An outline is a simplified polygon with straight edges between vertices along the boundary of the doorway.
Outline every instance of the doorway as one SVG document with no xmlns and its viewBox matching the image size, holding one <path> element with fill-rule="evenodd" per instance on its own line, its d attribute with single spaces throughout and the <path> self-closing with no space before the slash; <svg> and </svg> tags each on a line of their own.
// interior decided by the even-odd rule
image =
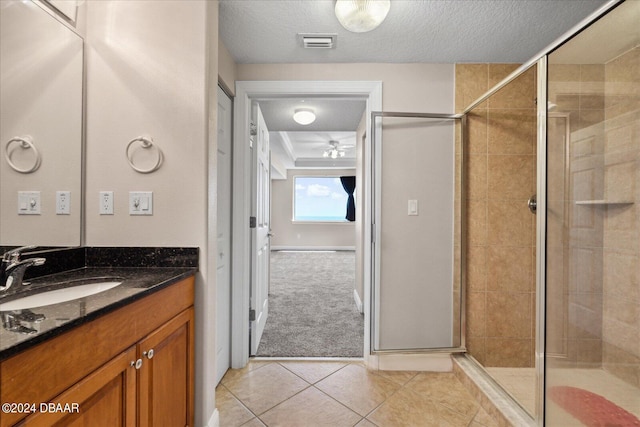
<svg viewBox="0 0 640 427">
<path fill-rule="evenodd" d="M 346 95 L 366 101 L 366 128 L 370 127 L 370 111 L 381 109 L 381 82 L 276 82 L 269 82 L 237 82 L 234 112 L 236 119 L 234 125 L 234 168 L 233 183 L 235 196 L 233 202 L 234 218 L 247 218 L 247 221 L 235 221 L 233 229 L 233 280 L 234 292 L 232 299 L 232 367 L 237 368 L 244 367 L 249 360 L 250 350 L 249 334 L 251 322 L 250 318 L 251 276 L 251 229 L 248 227 L 251 215 L 251 175 L 245 172 L 251 169 L 251 146 L 243 141 L 249 141 L 251 132 L 250 113 L 252 102 L 261 100 L 294 96 L 313 97 L 338 97 Z M 364 332 L 363 355 L 369 354 L 369 316 L 368 303 L 370 284 L 370 243 L 371 230 L 364 226 L 362 231 L 364 235 L 364 245 L 356 244 L 356 252 L 361 251 L 364 267 L 362 273 L 364 285 Z M 362 188 L 364 198 L 370 191 L 368 178 L 370 171 L 365 166 L 363 184 Z M 368 209 L 364 209 L 362 225 L 370 222 L 370 214 Z M 368 165 L 370 159 L 365 158 L 363 164 Z"/>
</svg>

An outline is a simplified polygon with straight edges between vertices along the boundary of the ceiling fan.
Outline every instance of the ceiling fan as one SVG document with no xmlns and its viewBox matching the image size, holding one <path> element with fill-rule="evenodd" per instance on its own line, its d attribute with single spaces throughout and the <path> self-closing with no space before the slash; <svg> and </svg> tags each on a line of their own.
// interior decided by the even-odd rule
<svg viewBox="0 0 640 427">
<path fill-rule="evenodd" d="M 323 153 L 323 158 L 329 158 L 334 159 L 345 156 L 345 149 L 353 148 L 355 145 L 340 145 L 340 142 L 336 140 L 329 140 L 329 146 Z"/>
</svg>

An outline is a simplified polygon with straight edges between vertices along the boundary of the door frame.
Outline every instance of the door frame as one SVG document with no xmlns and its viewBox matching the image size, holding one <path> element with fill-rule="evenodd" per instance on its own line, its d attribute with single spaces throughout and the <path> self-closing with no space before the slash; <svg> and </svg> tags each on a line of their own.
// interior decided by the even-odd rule
<svg viewBox="0 0 640 427">
<path fill-rule="evenodd" d="M 229 292 L 229 310 L 227 319 L 221 318 L 222 312 L 218 309 L 215 314 L 216 324 L 215 328 L 216 332 L 215 348 L 216 356 L 216 385 L 220 382 L 226 371 L 230 366 L 231 362 L 231 303 L 231 243 L 233 218 L 231 208 L 233 190 L 230 185 L 228 205 L 222 206 L 225 210 L 229 221 L 228 237 L 229 241 L 229 253 L 225 254 L 227 258 L 228 280 L 225 282 Z M 218 183 L 216 191 L 216 232 L 214 240 L 217 242 L 217 250 L 210 252 L 220 254 L 219 238 L 220 228 L 220 219 L 219 210 L 221 206 L 220 191 L 220 178 L 228 179 L 232 178 L 233 124 L 233 97 L 225 89 L 222 85 L 218 84 L 218 107 L 220 104 L 220 96 L 226 97 L 229 101 L 229 119 L 228 117 L 230 139 L 229 144 L 229 154 L 230 158 L 229 171 L 223 177 L 219 175 L 220 172 L 219 139 L 216 151 L 216 179 Z M 218 308 L 219 295 L 221 285 L 218 281 L 218 270 L 219 264 L 217 261 L 214 275 L 216 278 L 216 308 Z M 218 349 L 220 344 L 226 348 L 225 350 L 229 355 L 227 360 L 222 364 L 218 357 L 219 355 Z M 226 322 L 226 328 L 224 328 L 228 334 L 228 338 L 222 344 L 219 327 Z M 217 136 L 220 137 L 220 113 L 218 108 Z"/>
<path fill-rule="evenodd" d="M 382 111 L 382 81 L 237 81 L 234 103 L 233 146 L 233 182 L 232 209 L 234 221 L 232 227 L 232 274 L 231 362 L 232 368 L 242 368 L 248 363 L 250 350 L 249 331 L 251 248 L 251 231 L 249 227 L 249 218 L 251 214 L 251 176 L 247 173 L 250 169 L 251 153 L 249 143 L 251 109 L 251 101 L 255 100 L 288 96 L 318 96 L 337 97 L 341 96 L 360 97 L 366 101 L 366 129 L 371 129 L 371 111 Z M 363 279 L 364 283 L 364 352 L 365 362 L 370 353 L 370 317 L 372 237 L 371 228 L 372 209 L 371 202 L 371 150 L 366 149 L 363 167 L 365 179 L 365 196 L 367 203 L 365 207 L 363 220 L 364 244 L 362 256 L 364 261 Z M 370 136 L 367 132 L 366 141 L 367 147 L 371 147 Z"/>
</svg>

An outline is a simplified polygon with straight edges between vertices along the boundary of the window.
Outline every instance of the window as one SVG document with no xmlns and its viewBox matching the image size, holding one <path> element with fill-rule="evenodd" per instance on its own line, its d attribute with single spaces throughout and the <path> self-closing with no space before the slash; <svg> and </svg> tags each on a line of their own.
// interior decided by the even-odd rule
<svg viewBox="0 0 640 427">
<path fill-rule="evenodd" d="M 320 177 L 302 176 L 296 176 L 294 179 L 294 208 L 293 221 L 316 222 L 347 222 L 346 218 L 347 194 L 343 188 L 339 177 L 335 176 L 324 176 Z"/>
</svg>

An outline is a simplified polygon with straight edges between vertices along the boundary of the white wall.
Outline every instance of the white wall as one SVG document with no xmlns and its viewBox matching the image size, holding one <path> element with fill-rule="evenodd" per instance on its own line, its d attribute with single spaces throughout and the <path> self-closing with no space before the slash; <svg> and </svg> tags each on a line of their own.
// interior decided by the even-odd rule
<svg viewBox="0 0 640 427">
<path fill-rule="evenodd" d="M 237 64 L 237 80 L 344 80 L 351 81 L 356 80 L 383 81 L 383 108 L 388 111 L 453 112 L 453 105 L 454 93 L 453 84 L 454 68 L 453 64 L 393 64 L 355 63 L 319 64 Z"/>
<path fill-rule="evenodd" d="M 82 105 L 83 75 L 83 40 L 53 16 L 45 6 L 40 7 L 33 2 L 3 1 L 0 7 L 0 55 L 0 89 L 2 93 L 0 108 L 0 140 L 3 153 L 8 142 L 15 137 L 30 136 L 40 156 L 41 164 L 37 170 L 26 174 L 13 170 L 1 155 L 0 161 L 0 192 L 2 199 L 0 206 L 0 245 L 76 246 L 80 244 L 81 215 Z M 18 215 L 18 191 L 39 191 L 41 200 L 39 215 Z M 33 149 L 22 149 L 18 141 L 10 144 L 11 159 L 18 169 L 28 170 L 34 166 L 37 158 Z M 69 191 L 71 195 L 70 215 L 56 215 L 55 191 Z"/>
<path fill-rule="evenodd" d="M 271 245 L 273 249 L 294 248 L 330 248 L 355 249 L 355 222 L 333 224 L 327 223 L 312 224 L 308 223 L 296 223 L 292 222 L 294 176 L 334 176 L 355 175 L 355 169 L 339 169 L 299 170 L 289 169 L 286 180 L 272 180 L 272 230 L 274 234 L 271 241 Z"/>
<path fill-rule="evenodd" d="M 218 72 L 219 76 L 218 81 L 228 95 L 235 96 L 236 64 L 233 58 L 221 40 L 218 40 Z"/>
<path fill-rule="evenodd" d="M 88 3 L 87 54 L 87 219 L 87 245 L 156 245 L 160 246 L 192 245 L 203 242 L 204 236 L 199 234 L 205 226 L 206 147 L 205 143 L 207 118 L 205 108 L 206 95 L 205 2 L 164 1 L 151 3 L 144 1 L 103 1 Z M 129 141 L 142 134 L 149 134 L 164 152 L 165 162 L 157 172 L 149 174 L 136 173 L 128 164 L 125 149 Z M 129 216 L 128 211 L 128 191 L 154 191 L 153 216 Z M 114 190 L 115 216 L 98 215 L 98 193 L 102 190 Z"/>
<path fill-rule="evenodd" d="M 393 221 L 382 222 L 381 239 L 382 254 L 381 281 L 383 290 L 380 300 L 385 302 L 381 308 L 382 318 L 380 327 L 382 331 L 381 342 L 393 346 L 397 344 L 395 336 L 402 338 L 401 348 L 412 347 L 407 341 L 413 341 L 420 347 L 419 341 L 433 332 L 437 332 L 443 329 L 439 323 L 431 321 L 423 316 L 424 310 L 417 306 L 409 312 L 401 301 L 411 299 L 413 292 L 430 286 L 429 271 L 425 266 L 429 258 L 412 256 L 413 262 L 407 262 L 407 254 L 413 250 L 420 254 L 426 250 L 424 240 L 429 238 L 430 226 L 427 216 L 407 217 L 407 198 L 418 198 L 423 203 L 428 203 L 429 196 L 421 189 L 421 182 L 427 182 L 431 178 L 429 169 L 420 170 L 418 164 L 424 153 L 419 146 L 413 146 L 404 153 L 405 160 L 413 162 L 413 169 L 410 175 L 394 159 L 383 168 L 396 187 L 400 188 L 406 183 L 408 192 L 400 194 L 392 190 L 382 195 L 382 205 L 388 208 L 387 215 L 397 207 Z M 383 110 L 388 111 L 438 113 L 454 113 L 454 64 L 344 64 L 237 64 L 237 80 L 374 80 L 383 82 Z M 383 136 L 385 143 L 392 143 L 396 137 L 402 138 L 402 132 L 385 131 Z M 450 288 L 438 291 L 439 295 L 450 300 L 452 292 Z M 442 314 L 442 321 L 451 324 L 451 314 Z M 390 240 L 390 236 L 403 236 L 406 247 L 398 240 Z M 391 245 L 385 246 L 385 236 Z M 393 200 L 398 195 L 403 201 Z M 453 149 L 453 137 L 449 148 Z M 450 195 L 453 200 L 453 188 Z M 409 336 L 413 330 L 415 335 Z"/>
<path fill-rule="evenodd" d="M 215 285 L 208 272 L 215 272 L 215 261 L 207 252 L 215 253 L 215 239 L 208 244 L 207 236 L 215 234 L 215 216 L 208 218 L 208 190 L 215 192 L 215 180 L 208 184 L 209 175 L 215 177 L 215 161 L 208 165 L 208 151 L 215 152 L 217 61 L 218 2 L 192 1 L 169 1 L 153 2 L 132 0 L 87 2 L 87 32 L 86 45 L 87 67 L 86 218 L 86 244 L 90 246 L 188 246 L 200 248 L 200 270 L 196 278 L 196 426 L 205 425 L 215 411 Z M 149 134 L 164 152 L 165 162 L 158 171 L 148 174 L 137 173 L 128 165 L 125 150 L 129 141 L 142 134 Z M 153 191 L 153 216 L 129 216 L 128 211 L 128 191 Z M 104 190 L 114 191 L 115 200 L 114 215 L 98 215 L 98 192 Z"/>
</svg>

